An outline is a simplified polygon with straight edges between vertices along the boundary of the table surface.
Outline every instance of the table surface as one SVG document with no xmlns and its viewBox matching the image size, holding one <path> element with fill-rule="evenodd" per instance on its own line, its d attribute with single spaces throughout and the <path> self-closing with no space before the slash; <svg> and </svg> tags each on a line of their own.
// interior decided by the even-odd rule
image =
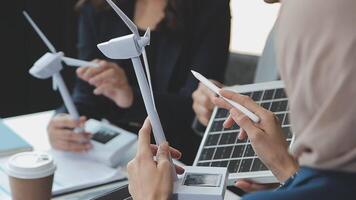
<svg viewBox="0 0 356 200">
<path fill-rule="evenodd" d="M 46 128 L 49 121 L 53 115 L 55 111 L 47 111 L 43 112 L 13 117 L 4 119 L 4 123 L 10 127 L 24 139 L 33 146 L 35 150 L 46 151 L 51 148 L 48 139 L 47 132 Z M 88 199 L 100 193 L 100 192 L 110 190 L 116 187 L 121 186 L 128 183 L 125 181 L 123 182 L 110 184 L 81 191 L 68 194 L 53 198 L 53 200 L 77 200 Z M 239 197 L 227 190 L 225 197 L 226 200 L 236 200 L 240 199 Z"/>
</svg>

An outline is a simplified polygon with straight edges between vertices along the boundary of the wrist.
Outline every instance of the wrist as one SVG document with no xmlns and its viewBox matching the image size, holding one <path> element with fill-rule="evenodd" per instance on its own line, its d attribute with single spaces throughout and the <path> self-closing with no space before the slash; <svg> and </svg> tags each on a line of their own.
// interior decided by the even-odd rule
<svg viewBox="0 0 356 200">
<path fill-rule="evenodd" d="M 134 99 L 133 91 L 131 87 L 132 86 L 127 85 L 123 87 L 122 87 L 116 91 L 114 98 L 115 103 L 120 107 L 124 108 L 128 108 L 132 106 Z"/>
<path fill-rule="evenodd" d="M 279 170 L 276 170 L 274 173 L 276 177 L 279 181 L 279 182 L 283 183 L 287 180 L 298 171 L 299 167 L 299 165 L 295 159 L 290 156 L 288 156 L 290 157 L 283 160 L 285 161 L 280 163 L 282 164 L 279 166 Z"/>
<path fill-rule="evenodd" d="M 132 88 L 130 88 L 132 87 L 128 85 L 126 89 L 127 101 L 127 108 L 131 107 L 134 101 L 134 97 Z"/>
</svg>

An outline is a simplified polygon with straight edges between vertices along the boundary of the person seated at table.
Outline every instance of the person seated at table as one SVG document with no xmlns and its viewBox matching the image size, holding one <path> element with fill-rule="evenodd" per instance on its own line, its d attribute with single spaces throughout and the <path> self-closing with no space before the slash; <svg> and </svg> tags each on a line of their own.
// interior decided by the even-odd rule
<svg viewBox="0 0 356 200">
<path fill-rule="evenodd" d="M 274 25 L 268 36 L 265 46 L 261 55 L 259 58 L 257 67 L 255 72 L 254 83 L 261 82 L 273 81 L 279 79 L 278 68 L 276 62 L 275 42 L 276 32 L 276 26 Z M 192 107 L 195 113 L 197 122 L 194 128 L 200 132 L 204 132 L 207 126 L 212 114 L 213 110 L 215 106 L 213 102 L 213 98 L 217 95 L 213 92 L 203 84 L 199 82 L 198 88 L 192 93 L 192 97 L 193 101 Z M 245 192 L 251 192 L 256 190 L 276 188 L 279 184 L 257 184 L 253 182 L 245 180 L 237 180 L 235 184 L 238 188 L 242 189 Z M 279 0 L 264 0 L 265 2 L 270 4 L 279 3 Z M 212 82 L 221 87 L 225 87 L 222 83 L 216 80 L 211 79 Z"/>
<path fill-rule="evenodd" d="M 211 78 L 222 81 L 225 70 L 228 55 L 230 32 L 230 18 L 229 0 L 195 0 L 191 1 L 169 0 L 121 0 L 117 2 L 120 7 L 137 25 L 142 35 L 149 26 L 151 30 L 151 44 L 146 48 L 152 79 L 153 89 L 156 100 L 156 105 L 164 128 L 170 141 L 175 145 L 187 151 L 182 160 L 190 164 L 194 158 L 194 153 L 188 152 L 196 152 L 201 139 L 191 129 L 194 113 L 191 108 L 192 103 L 191 94 L 196 88 L 198 83 L 190 73 L 190 69 L 196 70 Z M 104 118 L 121 127 L 130 129 L 132 125 L 136 125 L 137 131 L 145 118 L 146 113 L 136 80 L 135 74 L 130 60 L 105 60 L 95 45 L 113 38 L 129 34 L 129 30 L 122 21 L 104 0 L 80 1 L 79 34 L 79 58 L 86 60 L 94 59 L 101 66 L 97 68 L 80 67 L 77 71 L 78 79 L 75 85 L 73 93 L 73 99 L 79 111 L 83 116 L 79 121 L 72 120 L 63 107 L 59 109 L 48 125 L 48 131 L 51 145 L 57 149 L 80 152 L 89 150 L 91 146 L 88 133 L 75 134 L 72 130 L 76 127 L 82 126 L 86 119 L 91 118 L 100 119 Z"/>
<path fill-rule="evenodd" d="M 353 105 L 356 97 L 356 66 L 356 32 L 353 27 L 356 20 L 356 2 L 352 0 L 342 0 L 338 1 L 330 0 L 284 0 L 282 5 L 277 23 L 277 60 L 281 76 L 285 83 L 285 89 L 289 99 L 292 129 L 295 134 L 295 140 L 290 153 L 277 118 L 274 114 L 258 105 L 250 98 L 231 91 L 221 90 L 221 95 L 241 104 L 259 116 L 261 121 L 254 124 L 248 117 L 238 110 L 232 107 L 221 98 L 215 97 L 213 103 L 230 111 L 230 117 L 224 122 L 224 127 L 229 127 L 236 123 L 244 130 L 240 133 L 240 139 L 249 138 L 255 151 L 264 163 L 273 173 L 281 184 L 279 188 L 273 191 L 261 191 L 244 195 L 242 200 L 281 200 L 320 199 L 326 200 L 337 199 L 350 200 L 356 197 L 355 183 L 356 179 L 356 136 L 354 129 L 354 123 L 356 119 L 356 109 Z M 157 163 L 153 158 L 157 149 L 150 146 L 150 125 L 148 119 L 139 133 L 139 150 L 135 158 L 128 164 L 129 184 L 129 190 L 135 200 L 164 199 L 170 199 L 173 179 L 170 172 L 169 153 L 175 158 L 179 158 L 180 154 L 177 150 L 168 148 L 168 143 L 163 144 L 160 148 Z M 178 167 L 177 172 L 183 173 L 183 169 Z"/>
</svg>

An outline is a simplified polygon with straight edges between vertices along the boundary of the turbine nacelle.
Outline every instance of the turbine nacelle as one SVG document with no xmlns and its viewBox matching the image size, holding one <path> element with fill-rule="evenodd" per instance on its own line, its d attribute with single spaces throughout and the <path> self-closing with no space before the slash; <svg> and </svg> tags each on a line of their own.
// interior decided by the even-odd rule
<svg viewBox="0 0 356 200">
<path fill-rule="evenodd" d="M 137 43 L 134 34 L 129 34 L 131 35 L 128 35 L 112 39 L 106 42 L 101 43 L 97 45 L 97 46 L 102 53 L 107 57 L 113 59 L 129 59 L 133 57 L 137 57 L 141 55 L 141 50 L 137 48 Z"/>
<path fill-rule="evenodd" d="M 147 30 L 144 36 L 137 39 L 137 36 L 134 34 L 132 34 L 116 38 L 109 40 L 109 41 L 98 44 L 97 46 L 102 53 L 107 57 L 113 59 L 129 59 L 134 57 L 138 57 L 140 56 L 142 52 L 142 48 L 143 48 L 150 43 L 150 29 L 147 29 Z"/>
<path fill-rule="evenodd" d="M 48 39 L 39 28 L 26 11 L 23 11 L 23 14 L 37 34 L 45 44 L 47 46 L 51 53 L 47 53 L 42 56 L 41 58 L 36 61 L 33 67 L 29 70 L 30 74 L 37 78 L 42 79 L 46 79 L 62 70 L 63 68 L 62 61 L 68 65 L 69 66 L 78 66 L 76 67 L 85 66 L 98 67 L 98 63 L 89 62 L 77 59 L 72 58 L 64 57 L 64 54 L 61 52 L 57 53 L 55 48 Z"/>
<path fill-rule="evenodd" d="M 33 76 L 40 79 L 45 79 L 50 78 L 55 74 L 59 72 L 63 69 L 62 61 L 62 57 L 65 55 L 61 52 L 57 52 L 59 53 L 48 53 L 44 54 L 41 58 L 37 60 L 31 68 L 30 67 L 29 73 Z"/>
<path fill-rule="evenodd" d="M 78 67 L 83 66 L 94 67 L 98 67 L 98 63 L 89 62 L 72 58 L 64 57 L 64 52 L 52 53 L 47 52 L 49 53 L 44 54 L 41 58 L 36 61 L 29 71 L 30 74 L 35 77 L 41 79 L 46 79 L 55 74 L 59 72 L 63 69 L 62 60 L 66 65 L 71 66 Z"/>
</svg>

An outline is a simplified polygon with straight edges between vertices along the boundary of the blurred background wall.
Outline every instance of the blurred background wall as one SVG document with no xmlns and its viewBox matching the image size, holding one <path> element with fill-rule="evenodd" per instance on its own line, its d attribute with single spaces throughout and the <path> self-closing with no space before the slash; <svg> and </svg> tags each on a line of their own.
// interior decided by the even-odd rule
<svg viewBox="0 0 356 200">
<path fill-rule="evenodd" d="M 46 52 L 48 51 L 46 47 L 34 32 L 22 15 L 22 10 L 27 10 L 32 17 L 58 50 L 64 51 L 67 55 L 76 56 L 76 34 L 77 14 L 73 8 L 76 0 L 11 0 L 1 2 L 0 11 L 0 23 L 1 27 L 0 32 L 0 93 L 0 117 L 4 117 L 35 112 L 52 109 L 61 103 L 59 95 L 51 89 L 51 80 L 39 80 L 32 77 L 28 74 L 28 70 L 35 61 Z M 68 69 L 63 72 L 70 86 L 73 81 L 73 70 Z"/>
<path fill-rule="evenodd" d="M 46 47 L 34 32 L 21 14 L 22 10 L 26 9 L 43 31 L 48 37 L 57 49 L 66 53 L 66 55 L 75 57 L 77 55 L 76 48 L 77 20 L 78 14 L 74 10 L 74 6 L 77 0 L 10 0 L 1 2 L 0 11 L 0 80 L 0 116 L 1 118 L 53 109 L 61 104 L 61 99 L 57 92 L 52 91 L 52 87 L 51 80 L 39 80 L 32 77 L 28 74 L 28 70 L 38 58 L 48 51 Z M 267 5 L 261 0 L 231 0 L 232 22 L 232 34 L 230 50 L 235 53 L 242 53 L 246 54 L 259 55 L 262 51 L 266 37 L 273 24 L 279 9 L 279 5 Z M 74 79 L 74 69 L 67 68 L 62 72 L 65 78 L 68 86 L 71 87 Z"/>
<path fill-rule="evenodd" d="M 260 55 L 263 49 L 265 42 L 270 31 L 277 17 L 280 6 L 280 4 L 267 4 L 262 0 L 230 0 L 230 4 L 232 16 L 232 26 L 231 35 L 230 52 L 256 55 Z"/>
</svg>

